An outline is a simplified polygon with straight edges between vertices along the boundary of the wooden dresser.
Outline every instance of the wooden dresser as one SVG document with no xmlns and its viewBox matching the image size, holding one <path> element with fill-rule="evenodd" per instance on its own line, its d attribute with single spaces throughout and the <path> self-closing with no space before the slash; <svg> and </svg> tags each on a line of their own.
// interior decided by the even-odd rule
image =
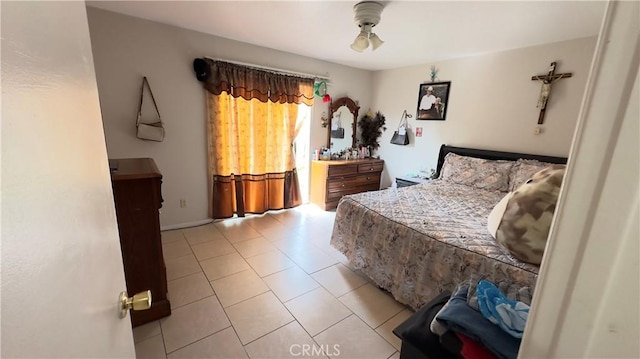
<svg viewBox="0 0 640 359">
<path fill-rule="evenodd" d="M 166 272 L 162 249 L 159 218 L 159 210 L 162 205 L 161 186 L 162 176 L 153 160 L 149 158 L 136 158 L 134 159 L 113 159 L 109 160 L 118 226 L 128 295 L 132 296 L 139 292 L 151 290 L 152 296 L 152 305 L 150 309 L 142 311 L 130 311 L 133 327 L 167 316 L 171 314 L 170 302 L 167 297 L 167 287 Z"/>
<path fill-rule="evenodd" d="M 311 202 L 326 210 L 332 209 L 336 208 L 341 197 L 345 195 L 380 189 L 381 172 L 383 171 L 384 160 L 366 159 L 364 160 L 334 161 L 312 161 L 311 170 L 311 179 L 310 198 Z"/>
</svg>

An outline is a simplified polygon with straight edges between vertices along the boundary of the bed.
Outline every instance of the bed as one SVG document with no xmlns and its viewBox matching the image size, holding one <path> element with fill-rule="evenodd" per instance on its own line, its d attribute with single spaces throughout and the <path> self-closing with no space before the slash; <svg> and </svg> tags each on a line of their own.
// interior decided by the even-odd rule
<svg viewBox="0 0 640 359">
<path fill-rule="evenodd" d="M 496 283 L 506 283 L 513 288 L 534 287 L 538 272 L 538 266 L 521 262 L 497 245 L 487 229 L 487 218 L 493 207 L 506 193 L 501 191 L 481 189 L 463 184 L 453 183 L 438 179 L 399 189 L 393 188 L 342 197 L 336 210 L 336 218 L 330 244 L 347 257 L 351 266 L 361 271 L 380 287 L 388 291 L 400 302 L 417 309 L 444 290 L 453 291 L 458 283 L 473 278 L 484 277 Z M 559 164 L 566 164 L 566 158 L 462 148 L 443 145 L 440 149 L 436 174 L 439 179 L 448 153 L 494 161 L 510 161 L 507 166 L 514 164 L 520 159 Z"/>
</svg>

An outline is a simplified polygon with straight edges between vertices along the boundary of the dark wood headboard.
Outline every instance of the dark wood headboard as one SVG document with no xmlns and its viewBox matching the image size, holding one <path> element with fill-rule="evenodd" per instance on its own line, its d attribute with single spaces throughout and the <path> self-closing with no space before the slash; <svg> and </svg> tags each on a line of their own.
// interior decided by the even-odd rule
<svg viewBox="0 0 640 359">
<path fill-rule="evenodd" d="M 449 153 L 453 153 L 464 156 L 493 160 L 506 160 L 515 161 L 520 158 L 525 159 L 531 159 L 546 162 L 560 164 L 567 164 L 567 158 L 518 153 L 497 151 L 478 149 L 457 147 L 442 145 L 439 152 L 438 160 L 435 178 L 439 178 L 445 157 Z"/>
</svg>

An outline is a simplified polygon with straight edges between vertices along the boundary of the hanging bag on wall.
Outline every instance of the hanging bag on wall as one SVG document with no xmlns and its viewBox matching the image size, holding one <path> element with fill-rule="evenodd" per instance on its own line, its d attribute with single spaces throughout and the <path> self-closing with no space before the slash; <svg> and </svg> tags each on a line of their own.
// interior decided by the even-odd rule
<svg viewBox="0 0 640 359">
<path fill-rule="evenodd" d="M 162 142 L 165 136 L 165 132 L 159 111 L 150 86 L 146 77 L 143 77 L 143 80 L 139 108 L 136 122 L 137 134 L 137 138 L 151 141 Z M 151 122 L 142 122 L 142 108 L 145 85 L 149 90 L 157 116 L 157 121 Z"/>
<path fill-rule="evenodd" d="M 332 121 L 331 138 L 337 138 L 341 139 L 344 138 L 345 133 L 343 128 L 341 124 L 341 113 L 338 113 L 338 116 L 334 117 Z M 333 120 L 338 120 L 334 122 L 333 124 Z"/>
<path fill-rule="evenodd" d="M 407 131 L 408 124 L 407 122 L 407 118 L 412 116 L 407 114 L 405 109 L 401 118 L 398 129 L 394 133 L 390 142 L 390 143 L 398 145 L 409 145 L 409 139 Z"/>
</svg>

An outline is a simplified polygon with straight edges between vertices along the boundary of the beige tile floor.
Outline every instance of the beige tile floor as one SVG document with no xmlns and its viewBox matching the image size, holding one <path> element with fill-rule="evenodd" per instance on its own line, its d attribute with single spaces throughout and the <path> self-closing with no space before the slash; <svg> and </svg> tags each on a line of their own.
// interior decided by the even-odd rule
<svg viewBox="0 0 640 359">
<path fill-rule="evenodd" d="M 400 304 L 350 267 L 345 257 L 329 245 L 335 213 L 322 211 L 313 206 L 302 206 L 297 208 L 241 218 L 230 219 L 199 227 L 163 232 L 162 237 L 172 312 L 171 316 L 133 329 L 137 358 L 328 358 L 399 358 L 400 342 L 392 333 L 393 329 L 412 314 L 410 308 Z"/>
</svg>

